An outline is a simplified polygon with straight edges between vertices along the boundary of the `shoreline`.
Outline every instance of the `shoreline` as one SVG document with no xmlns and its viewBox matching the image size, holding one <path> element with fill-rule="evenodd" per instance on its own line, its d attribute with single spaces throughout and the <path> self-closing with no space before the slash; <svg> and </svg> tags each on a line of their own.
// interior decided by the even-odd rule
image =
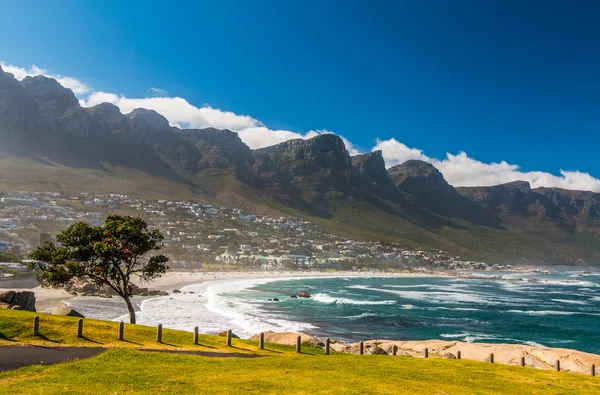
<svg viewBox="0 0 600 395">
<path fill-rule="evenodd" d="M 405 273 L 401 272 L 381 274 L 372 274 L 368 272 L 341 271 L 335 272 L 291 271 L 178 271 L 171 271 L 149 282 L 145 282 L 139 279 L 132 281 L 137 286 L 166 291 L 172 291 L 190 285 L 201 284 L 214 281 L 254 279 L 301 278 L 370 277 L 456 277 L 449 274 L 440 272 L 430 273 Z M 71 300 L 76 297 L 61 289 L 37 287 L 30 288 L 0 288 L 0 292 L 13 290 L 18 292 L 25 291 L 35 292 L 36 300 L 36 310 L 41 311 L 54 307 L 62 302 Z"/>
</svg>

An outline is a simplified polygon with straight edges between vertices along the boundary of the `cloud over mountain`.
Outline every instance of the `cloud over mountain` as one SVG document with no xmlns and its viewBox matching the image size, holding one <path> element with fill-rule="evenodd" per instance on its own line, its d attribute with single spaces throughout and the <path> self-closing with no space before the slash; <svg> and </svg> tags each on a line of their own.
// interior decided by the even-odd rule
<svg viewBox="0 0 600 395">
<path fill-rule="evenodd" d="M 107 92 L 95 91 L 83 82 L 74 78 L 51 74 L 47 70 L 34 66 L 24 68 L 0 62 L 3 69 L 11 73 L 19 80 L 31 75 L 44 75 L 54 78 L 77 95 L 82 106 L 91 107 L 106 101 L 119 107 L 122 113 L 128 113 L 137 108 L 153 109 L 166 117 L 171 125 L 183 128 L 202 128 L 211 127 L 230 130 L 238 133 L 240 137 L 250 148 L 255 149 L 277 144 L 290 139 L 310 138 L 320 134 L 333 132 L 322 130 L 312 130 L 302 133 L 285 130 L 274 130 L 269 128 L 260 121 L 248 115 L 242 115 L 212 107 L 207 104 L 197 107 L 181 97 L 171 96 L 165 90 L 154 88 L 148 90 L 156 97 L 134 98 Z M 502 161 L 497 163 L 485 163 L 468 156 L 464 151 L 457 154 L 447 153 L 445 158 L 439 159 L 427 156 L 421 149 L 409 147 L 396 139 L 392 138 L 387 140 L 376 139 L 372 150 L 381 150 L 388 168 L 411 159 L 417 159 L 429 162 L 439 169 L 449 183 L 455 186 L 489 186 L 518 180 L 529 181 L 532 187 L 552 187 L 600 192 L 600 180 L 585 172 L 560 170 L 560 175 L 537 171 L 525 172 L 520 170 L 519 166 Z M 341 135 L 350 155 L 357 155 L 362 151 Z"/>
</svg>

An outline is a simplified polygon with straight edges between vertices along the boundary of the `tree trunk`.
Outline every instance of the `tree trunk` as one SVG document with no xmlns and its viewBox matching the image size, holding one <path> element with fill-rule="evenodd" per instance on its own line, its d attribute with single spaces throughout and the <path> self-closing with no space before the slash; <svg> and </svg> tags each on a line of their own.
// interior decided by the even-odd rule
<svg viewBox="0 0 600 395">
<path fill-rule="evenodd" d="M 130 321 L 131 324 L 135 324 L 136 322 L 136 320 L 135 311 L 130 299 L 130 297 L 126 296 L 128 297 L 124 297 L 124 298 L 126 302 L 129 313 Z"/>
</svg>

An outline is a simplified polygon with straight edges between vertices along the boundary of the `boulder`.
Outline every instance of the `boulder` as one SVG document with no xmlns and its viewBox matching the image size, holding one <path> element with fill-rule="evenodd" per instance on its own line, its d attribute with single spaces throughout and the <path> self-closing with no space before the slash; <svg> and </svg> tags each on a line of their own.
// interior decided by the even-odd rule
<svg viewBox="0 0 600 395">
<path fill-rule="evenodd" d="M 456 359 L 457 357 L 453 354 L 448 352 L 441 354 L 442 358 L 451 359 Z"/>
<path fill-rule="evenodd" d="M 273 298 L 273 302 L 274 301 L 278 302 L 280 300 L 277 298 Z"/>
<path fill-rule="evenodd" d="M 218 336 L 225 337 L 227 336 L 227 331 L 222 331 L 218 333 Z M 239 340 L 239 336 L 238 336 L 232 332 L 232 338 L 238 338 Z"/>
<path fill-rule="evenodd" d="M 0 308 L 9 309 L 13 308 L 15 306 L 19 306 L 21 310 L 36 312 L 35 305 L 36 300 L 34 292 L 28 291 L 23 291 L 19 292 L 13 291 L 7 291 L 0 293 Z"/>
<path fill-rule="evenodd" d="M 309 298 L 311 297 L 309 293 L 305 291 L 299 292 L 297 296 L 303 298 Z"/>
<path fill-rule="evenodd" d="M 9 304 L 13 304 L 13 300 L 15 299 L 17 293 L 14 291 L 6 291 L 0 293 L 0 302 L 6 303 Z"/>
<path fill-rule="evenodd" d="M 374 347 L 369 350 L 370 352 L 370 354 L 377 355 L 388 355 L 388 353 L 382 348 L 377 346 L 375 347 Z"/>
<path fill-rule="evenodd" d="M 175 289 L 171 292 L 174 293 L 180 293 L 182 292 L 178 289 Z"/>
<path fill-rule="evenodd" d="M 301 335 L 302 344 L 308 346 L 317 347 L 321 342 L 316 337 L 300 333 L 288 332 L 283 332 L 279 333 L 270 331 L 264 332 L 265 342 L 292 346 L 296 345 L 297 337 Z M 259 341 L 260 334 L 256 334 L 250 338 L 250 340 Z"/>
<path fill-rule="evenodd" d="M 51 314 L 56 315 L 67 316 L 83 318 L 85 317 L 80 313 L 66 305 L 62 303 L 50 309 Z"/>
<path fill-rule="evenodd" d="M 294 298 L 298 298 L 298 296 L 296 295 L 292 295 L 289 297 Z"/>
</svg>

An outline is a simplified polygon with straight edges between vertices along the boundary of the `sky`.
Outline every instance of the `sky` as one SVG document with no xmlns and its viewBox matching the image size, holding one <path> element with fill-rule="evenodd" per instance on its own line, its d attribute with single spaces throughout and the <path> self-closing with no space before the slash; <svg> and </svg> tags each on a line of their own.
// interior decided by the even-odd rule
<svg viewBox="0 0 600 395">
<path fill-rule="evenodd" d="M 324 132 L 342 136 L 351 155 L 381 149 L 388 167 L 416 158 L 433 163 L 454 186 L 491 185 L 517 180 L 527 180 L 535 187 L 543 186 L 600 191 L 600 22 L 600 1 L 509 0 L 319 1 L 140 1 L 112 2 L 19 0 L 3 2 L 0 18 L 0 63 L 20 80 L 27 75 L 49 74 L 74 91 L 85 107 L 108 101 L 118 105 L 124 114 L 138 107 L 155 109 L 166 117 L 173 126 L 226 128 L 235 131 L 253 149 L 295 138 L 308 138 Z"/>
</svg>

